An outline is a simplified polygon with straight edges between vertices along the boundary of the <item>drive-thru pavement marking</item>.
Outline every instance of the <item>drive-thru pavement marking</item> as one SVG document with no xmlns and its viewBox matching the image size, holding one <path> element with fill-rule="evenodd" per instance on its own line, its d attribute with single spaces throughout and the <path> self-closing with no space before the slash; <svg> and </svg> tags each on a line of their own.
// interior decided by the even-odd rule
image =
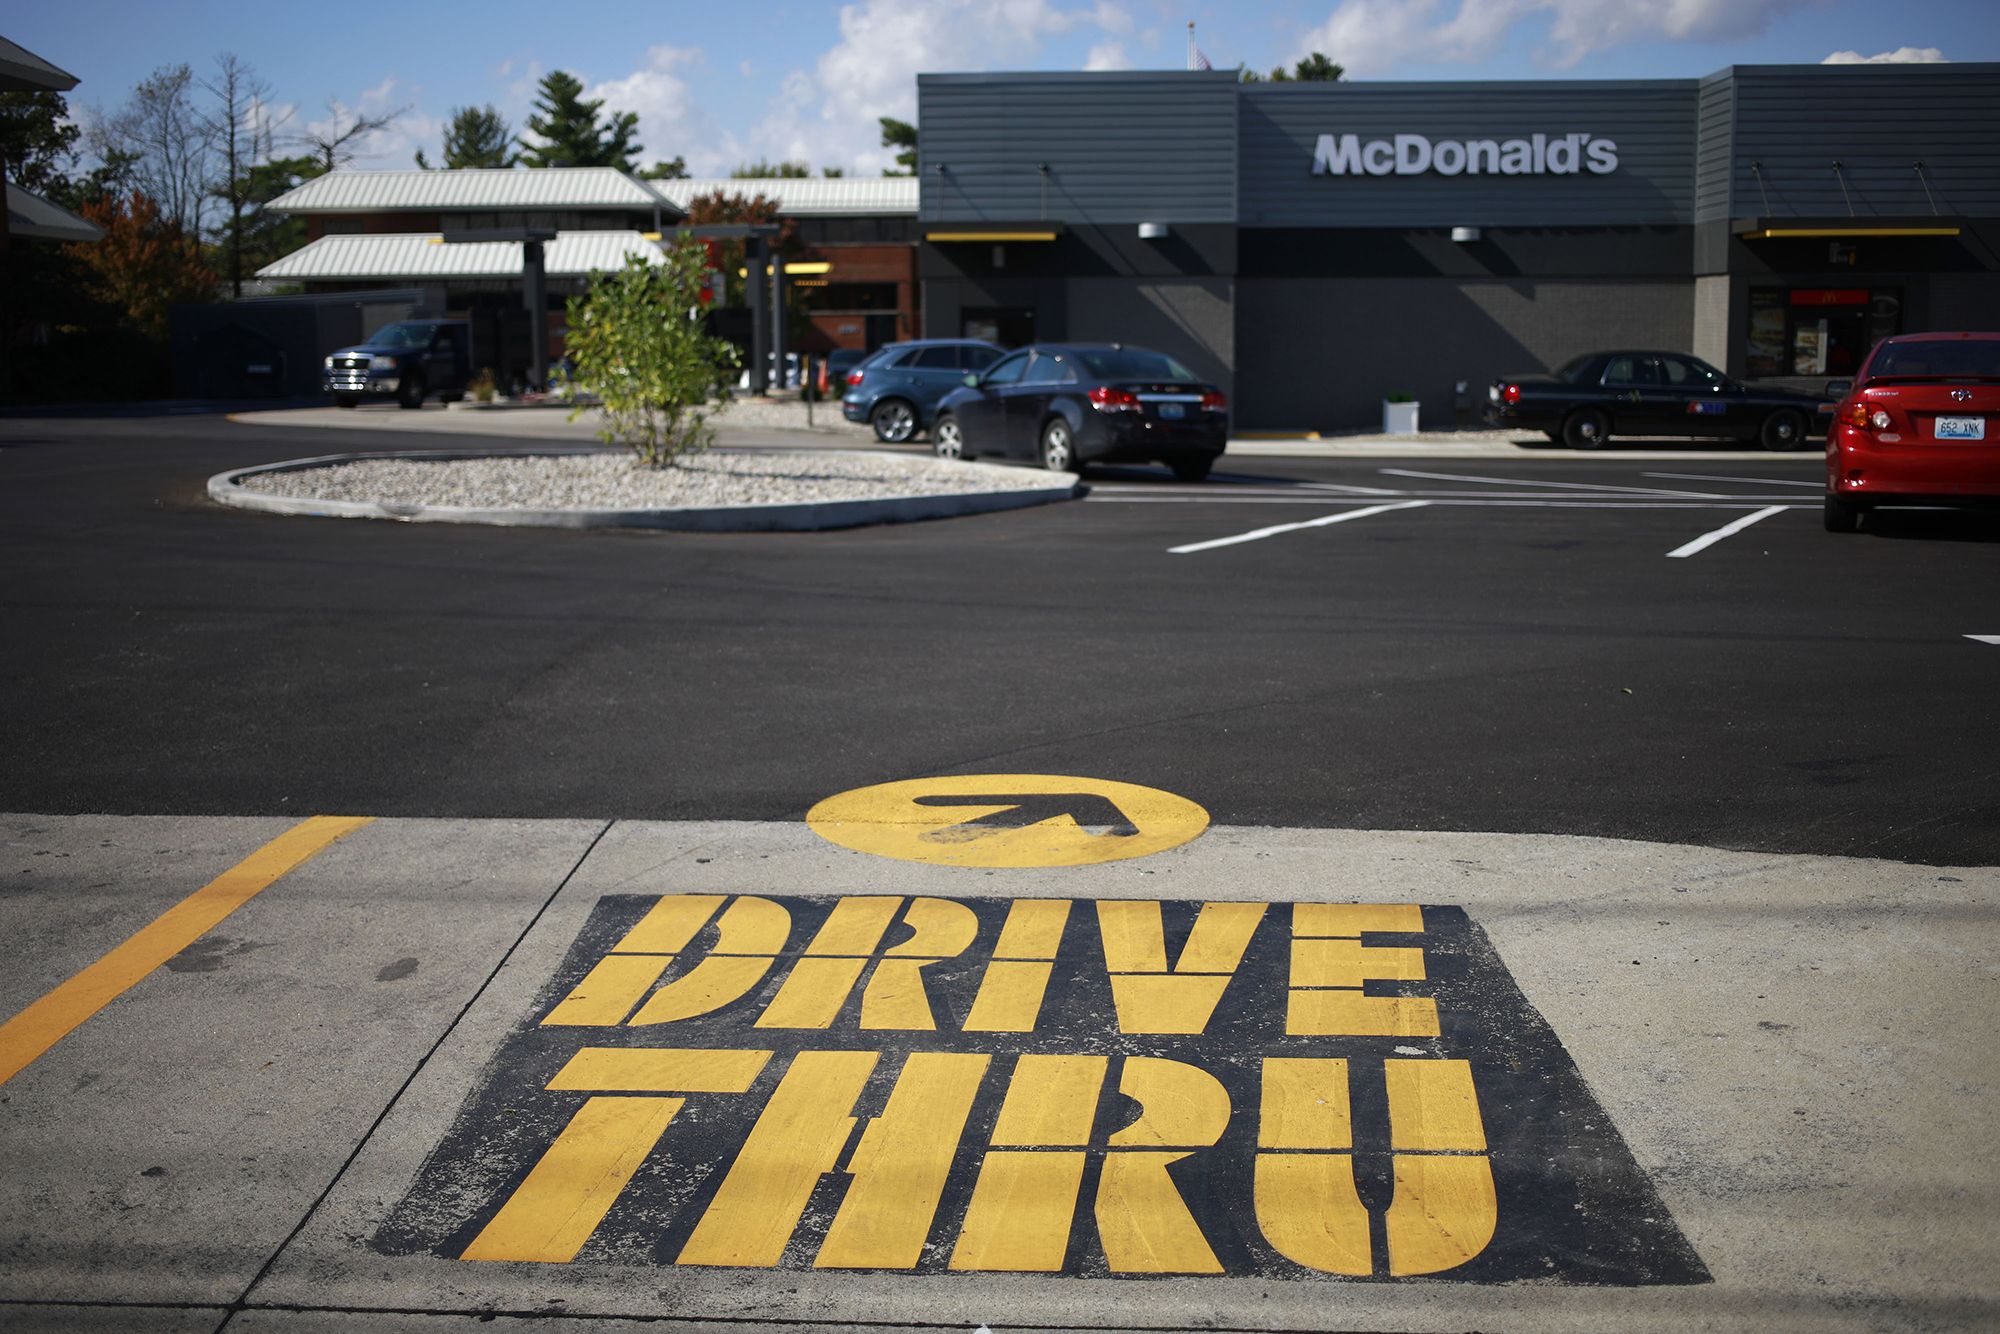
<svg viewBox="0 0 2000 1334">
<path fill-rule="evenodd" d="M 1569 1059 L 1468 915 L 1447 905 L 776 894 L 603 896 L 533 1010 L 493 1059 L 453 1128 L 372 1241 L 381 1252 L 553 1264 L 639 1254 L 662 1266 L 1019 1273 L 1105 1277 L 1191 1275 L 1643 1284 L 1706 1282 L 1708 1273 Z"/>
<path fill-rule="evenodd" d="M 378 1324 L 435 1313 L 634 1317 L 669 1323 L 1279 1329 L 1990 1328 L 2000 1313 L 1989 1057 L 2000 1008 L 1990 981 L 2000 871 L 1543 836 L 1213 827 L 1147 858 L 1006 870 L 859 856 L 792 822 L 377 821 L 288 874 L 227 919 L 229 934 L 155 972 L 0 1089 L 0 1139 L 10 1163 L 1 1323 L 34 1319 L 25 1302 L 234 1308 L 234 1325 Z M 181 846 L 204 883 L 282 831 L 272 820 L 6 816 L 0 944 L 17 979 L 47 953 L 64 961 L 24 1001 L 88 960 L 62 943 L 127 935 L 188 891 L 122 892 Z M 568 1190 L 576 1209 L 528 1207 Z"/>
<path fill-rule="evenodd" d="M 820 801 L 807 813 L 806 824 L 826 840 L 860 852 L 907 861 L 980 868 L 1018 868 L 1086 865 L 1151 855 L 1198 837 L 1208 824 L 1208 812 L 1190 800 L 1156 789 L 1110 780 L 1056 775 L 1000 774 L 948 776 L 897 781 L 846 791 Z"/>
</svg>

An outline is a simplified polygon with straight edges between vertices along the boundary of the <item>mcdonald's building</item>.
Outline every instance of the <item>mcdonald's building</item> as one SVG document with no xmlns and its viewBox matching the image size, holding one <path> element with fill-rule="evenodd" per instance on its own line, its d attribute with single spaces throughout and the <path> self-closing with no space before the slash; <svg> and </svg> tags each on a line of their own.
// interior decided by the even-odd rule
<svg viewBox="0 0 2000 1334">
<path fill-rule="evenodd" d="M 1415 394 L 1426 427 L 1470 423 L 1492 378 L 1554 365 L 1587 350 L 1630 345 L 1692 352 L 1737 377 L 1813 387 L 1852 370 L 1876 339 L 1899 332 L 2000 327 L 2000 64 L 1737 67 L 1693 80 L 1242 84 L 1228 71 L 922 75 L 918 274 L 928 336 L 1126 341 L 1165 349 L 1229 388 L 1242 429 L 1341 429 L 1376 421 L 1386 395 Z"/>
</svg>

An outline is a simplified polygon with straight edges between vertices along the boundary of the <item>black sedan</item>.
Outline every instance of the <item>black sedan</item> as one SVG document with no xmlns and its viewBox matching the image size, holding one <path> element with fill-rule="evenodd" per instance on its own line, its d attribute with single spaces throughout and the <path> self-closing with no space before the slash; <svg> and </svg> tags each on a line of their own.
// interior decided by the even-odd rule
<svg viewBox="0 0 2000 1334">
<path fill-rule="evenodd" d="M 1178 480 L 1192 482 L 1205 478 L 1227 445 L 1228 407 L 1226 396 L 1169 355 L 1143 348 L 1118 344 L 1044 344 L 1016 350 L 942 399 L 932 429 L 935 454 L 945 458 L 1032 457 L 1053 472 L 1079 473 L 1090 463 L 1159 462 L 1169 466 Z"/>
<path fill-rule="evenodd" d="M 1673 352 L 1617 351 L 1585 353 L 1548 375 L 1501 378 L 1489 387 L 1488 423 L 1504 429 L 1517 427 L 1542 431 L 1552 440 L 1582 449 L 1602 448 L 1612 435 L 1717 437 L 1754 443 L 1775 451 L 1803 447 L 1811 435 L 1825 435 L 1828 406 L 1820 397 L 1778 389 L 1754 388 L 1738 383 L 1695 357 Z"/>
</svg>

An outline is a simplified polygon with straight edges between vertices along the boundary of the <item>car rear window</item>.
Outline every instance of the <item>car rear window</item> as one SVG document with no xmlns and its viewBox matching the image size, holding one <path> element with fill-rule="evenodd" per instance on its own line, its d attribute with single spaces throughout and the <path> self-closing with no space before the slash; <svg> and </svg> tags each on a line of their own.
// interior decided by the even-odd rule
<svg viewBox="0 0 2000 1334">
<path fill-rule="evenodd" d="M 889 346 L 881 349 L 864 364 L 867 369 L 879 370 L 908 365 L 917 350 L 905 346 Z"/>
<path fill-rule="evenodd" d="M 957 350 L 949 346 L 936 346 L 919 349 L 910 365 L 918 369 L 930 369 L 955 370 L 959 368 Z"/>
<path fill-rule="evenodd" d="M 1167 380 L 1193 382 L 1197 378 L 1190 370 L 1173 358 L 1164 354 L 1140 348 L 1118 348 L 1114 349 L 1080 349 L 1073 354 L 1096 377 L 1103 380 Z"/>
<path fill-rule="evenodd" d="M 1574 381 L 1585 375 L 1595 359 L 1594 354 L 1585 354 L 1572 359 L 1554 372 L 1555 377 L 1567 381 Z"/>
<path fill-rule="evenodd" d="M 1917 379 L 2000 379 L 2000 340 L 1921 340 L 1886 344 L 1879 349 L 1867 372 L 1868 379 L 1900 378 Z"/>
</svg>

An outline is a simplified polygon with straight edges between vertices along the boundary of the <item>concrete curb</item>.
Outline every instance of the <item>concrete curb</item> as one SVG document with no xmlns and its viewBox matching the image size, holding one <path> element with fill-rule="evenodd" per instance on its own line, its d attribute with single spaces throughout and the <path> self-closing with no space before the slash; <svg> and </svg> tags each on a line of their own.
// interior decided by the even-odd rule
<svg viewBox="0 0 2000 1334">
<path fill-rule="evenodd" d="M 579 529 L 617 527 L 703 532 L 798 532 L 939 519 L 1028 507 L 1074 498 L 1082 493 L 1081 483 L 1029 489 L 806 503 L 651 509 L 573 509 L 481 508 L 361 501 L 337 501 L 278 496 L 249 490 L 240 484 L 246 477 L 370 459 L 445 460 L 494 457 L 492 449 L 346 453 L 298 459 L 228 471 L 209 478 L 206 493 L 218 503 L 240 509 L 298 516 Z M 578 455 L 617 452 L 598 448 L 555 447 L 535 452 L 554 455 Z"/>
</svg>

